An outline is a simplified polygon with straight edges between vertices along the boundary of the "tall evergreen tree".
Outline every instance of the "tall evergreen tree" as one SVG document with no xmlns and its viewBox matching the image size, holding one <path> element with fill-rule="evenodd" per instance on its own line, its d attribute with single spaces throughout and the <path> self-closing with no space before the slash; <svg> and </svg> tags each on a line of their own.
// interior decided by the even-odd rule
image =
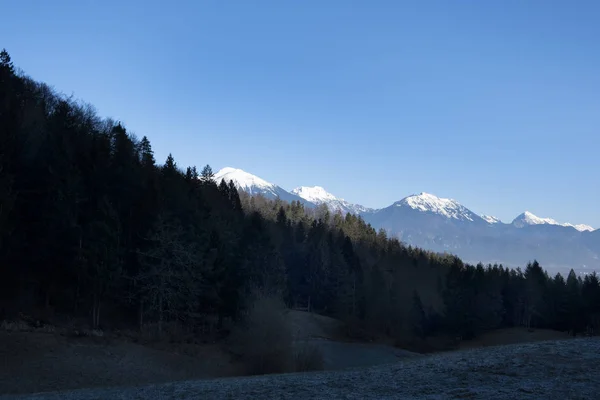
<svg viewBox="0 0 600 400">
<path fill-rule="evenodd" d="M 215 180 L 215 175 L 211 167 L 207 164 L 208 165 L 204 166 L 201 172 L 201 182 L 204 184 L 212 184 L 216 183 Z"/>
</svg>

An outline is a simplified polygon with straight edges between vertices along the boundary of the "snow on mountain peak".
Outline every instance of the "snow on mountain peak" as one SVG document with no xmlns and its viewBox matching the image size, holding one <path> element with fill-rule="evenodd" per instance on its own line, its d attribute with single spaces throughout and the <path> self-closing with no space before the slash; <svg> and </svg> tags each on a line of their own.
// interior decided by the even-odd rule
<svg viewBox="0 0 600 400">
<path fill-rule="evenodd" d="M 589 232 L 596 230 L 593 227 L 585 224 L 574 224 L 566 223 L 562 225 L 564 226 L 568 226 L 572 227 L 581 232 L 586 231 L 591 231 Z"/>
<path fill-rule="evenodd" d="M 328 192 L 323 187 L 317 186 L 310 187 L 302 186 L 292 190 L 291 193 L 304 199 L 305 200 L 315 204 L 324 204 L 331 210 L 335 212 L 349 213 L 356 214 L 372 212 L 373 210 L 358 204 L 353 204 L 348 202 L 343 199 L 339 198 Z"/>
<path fill-rule="evenodd" d="M 526 211 L 514 219 L 512 224 L 517 228 L 521 228 L 528 225 L 555 225 L 567 227 L 571 227 L 579 231 L 592 231 L 595 229 L 588 225 L 580 224 L 576 225 L 568 223 L 560 223 L 555 220 L 551 218 L 543 218 L 539 217 L 528 211 Z"/>
<path fill-rule="evenodd" d="M 481 218 L 490 224 L 494 224 L 501 223 L 501 221 L 499 218 L 492 216 L 485 215 L 481 215 Z"/>
<path fill-rule="evenodd" d="M 323 187 L 317 186 L 309 187 L 305 186 L 301 186 L 294 189 L 290 192 L 308 201 L 318 204 L 325 202 L 337 200 L 343 200 L 337 198 L 332 194 L 327 192 Z"/>
<path fill-rule="evenodd" d="M 226 167 L 217 172 L 214 177 L 216 182 L 220 183 L 223 178 L 226 182 L 233 181 L 236 187 L 245 191 L 253 195 L 254 189 L 271 190 L 275 189 L 275 185 L 264 180 L 256 176 L 239 169 L 230 167 Z"/>
<path fill-rule="evenodd" d="M 517 220 L 514 226 L 521 227 L 525 224 L 528 225 L 546 224 L 555 225 L 561 225 L 553 219 L 549 218 L 543 218 L 539 217 L 528 211 L 525 211 L 521 216 L 521 218 L 517 217 Z"/>
<path fill-rule="evenodd" d="M 416 210 L 435 213 L 450 218 L 462 220 L 474 221 L 475 214 L 455 200 L 446 198 L 441 198 L 425 192 L 421 192 L 420 194 L 407 197 L 394 204 L 397 206 L 407 206 Z"/>
</svg>

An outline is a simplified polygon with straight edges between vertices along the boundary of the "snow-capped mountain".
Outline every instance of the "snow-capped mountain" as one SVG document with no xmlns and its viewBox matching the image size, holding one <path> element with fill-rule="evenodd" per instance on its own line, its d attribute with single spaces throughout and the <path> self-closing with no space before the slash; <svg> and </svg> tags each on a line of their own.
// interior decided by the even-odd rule
<svg viewBox="0 0 600 400">
<path fill-rule="evenodd" d="M 595 228 L 585 224 L 578 224 L 574 225 L 569 223 L 566 223 L 562 225 L 565 226 L 572 227 L 581 232 L 586 231 L 590 231 L 590 232 L 595 230 Z"/>
<path fill-rule="evenodd" d="M 328 192 L 323 188 L 319 186 L 308 187 L 306 186 L 301 186 L 292 190 L 291 193 L 296 195 L 310 202 L 319 205 L 325 203 L 332 212 L 340 211 L 345 214 L 346 213 L 359 214 L 372 212 L 373 210 L 361 205 L 349 203 L 343 199 L 339 198 Z"/>
<path fill-rule="evenodd" d="M 481 220 L 481 217 L 476 214 L 459 203 L 455 200 L 446 198 L 441 198 L 428 193 L 423 192 L 417 195 L 411 195 L 393 204 L 396 207 L 409 207 L 415 210 L 437 214 L 449 218 L 464 221 L 469 221 L 473 222 L 477 220 Z"/>
<path fill-rule="evenodd" d="M 237 189 L 242 190 L 251 195 L 261 194 L 270 197 L 277 197 L 276 190 L 277 186 L 256 176 L 239 169 L 228 167 L 226 167 L 217 172 L 214 177 L 215 181 L 219 184 L 223 179 L 227 183 L 232 180 Z"/>
<path fill-rule="evenodd" d="M 495 224 L 502 223 L 502 221 L 496 217 L 487 215 L 481 215 L 481 218 L 485 221 L 490 224 Z"/>
<path fill-rule="evenodd" d="M 309 207 L 314 207 L 314 204 L 309 202 L 302 198 L 289 192 L 278 186 L 263 179 L 237 168 L 227 167 L 222 169 L 215 174 L 214 178 L 218 183 L 225 179 L 225 182 L 233 181 L 233 182 L 237 189 L 245 192 L 252 196 L 261 195 L 269 199 L 274 199 L 278 198 L 284 201 L 290 202 L 293 201 L 299 201 Z"/>
<path fill-rule="evenodd" d="M 308 187 L 306 186 L 301 186 L 292 190 L 291 193 L 295 194 L 303 198 L 316 204 L 326 203 L 330 201 L 338 200 L 338 198 L 328 192 L 323 188 L 319 186 Z"/>
<path fill-rule="evenodd" d="M 382 228 L 407 244 L 438 252 L 448 252 L 457 255 L 467 262 L 500 263 L 511 267 L 522 266 L 527 262 L 536 259 L 553 273 L 560 272 L 566 275 L 570 268 L 580 271 L 595 269 L 600 270 L 600 236 L 583 229 L 569 224 L 561 224 L 551 219 L 542 219 L 530 213 L 524 213 L 509 224 L 502 223 L 498 218 L 477 214 L 455 200 L 442 198 L 426 193 L 409 196 L 385 208 L 363 215 L 364 219 L 377 229 Z M 522 229 L 527 226 L 532 226 L 532 229 Z"/>
<path fill-rule="evenodd" d="M 240 169 L 227 167 L 219 171 L 214 178 L 220 182 L 223 178 L 228 183 L 231 179 L 238 189 L 252 195 L 262 195 L 270 199 L 278 198 L 285 201 L 299 201 L 309 208 L 324 203 L 330 210 L 361 215 L 363 219 L 377 229 L 383 229 L 391 236 L 396 236 L 407 244 L 438 252 L 448 252 L 457 255 L 467 262 L 499 263 L 512 267 L 521 266 L 535 258 L 552 273 L 560 272 L 566 275 L 571 267 L 580 272 L 595 270 L 600 271 L 600 232 L 587 225 L 576 225 L 568 223 L 560 223 L 550 218 L 540 218 L 529 212 L 522 213 L 510 223 L 504 223 L 497 218 L 487 215 L 479 215 L 457 201 L 424 192 L 406 197 L 383 209 L 371 209 L 340 199 L 319 186 L 308 187 L 301 186 L 289 192 L 276 185 Z"/>
<path fill-rule="evenodd" d="M 566 227 L 571 227 L 581 232 L 586 231 L 591 231 L 595 230 L 591 226 L 583 224 L 576 225 L 569 223 L 560 223 L 555 220 L 551 218 L 543 218 L 539 217 L 528 211 L 526 211 L 513 219 L 512 225 L 518 228 L 522 228 L 526 226 L 535 225 L 554 225 Z"/>
</svg>

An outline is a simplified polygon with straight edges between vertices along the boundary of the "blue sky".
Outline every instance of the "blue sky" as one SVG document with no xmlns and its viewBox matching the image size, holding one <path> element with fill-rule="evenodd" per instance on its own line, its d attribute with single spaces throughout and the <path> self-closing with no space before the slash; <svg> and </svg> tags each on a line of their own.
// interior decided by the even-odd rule
<svg viewBox="0 0 600 400">
<path fill-rule="evenodd" d="M 600 1 L 520 1 L 352 1 L 348 0 L 264 1 L 62 1 L 2 1 L 3 17 L 0 26 L 0 47 L 6 47 L 16 64 L 34 78 L 95 105 L 100 115 L 122 120 L 131 132 L 148 136 L 161 163 L 171 151 L 180 166 L 211 164 L 215 169 L 234 165 L 288 189 L 301 185 L 320 185 L 337 196 L 372 207 L 383 207 L 409 194 L 423 191 L 456 199 L 473 210 L 510 220 L 524 210 L 562 222 L 587 223 L 600 228 Z"/>
</svg>

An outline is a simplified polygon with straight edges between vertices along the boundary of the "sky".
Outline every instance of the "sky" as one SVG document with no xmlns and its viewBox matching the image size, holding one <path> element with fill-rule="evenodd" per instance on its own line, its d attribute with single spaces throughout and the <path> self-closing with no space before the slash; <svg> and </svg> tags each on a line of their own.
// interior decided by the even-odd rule
<svg viewBox="0 0 600 400">
<path fill-rule="evenodd" d="M 273 0 L 112 1 L 0 0 L 3 17 L 0 26 L 0 47 L 5 47 L 18 67 L 34 79 L 48 83 L 58 91 L 94 105 L 100 115 L 122 121 L 131 133 L 149 138 L 160 163 L 171 153 L 180 167 L 209 164 L 216 170 L 226 166 L 241 168 L 289 190 L 297 186 L 321 185 L 338 197 L 371 207 L 384 207 L 408 195 L 424 191 L 457 200 L 474 211 L 510 221 L 525 210 L 563 222 L 584 223 L 600 228 L 600 1 L 509 0 L 495 1 L 304 0 L 300 2 Z"/>
</svg>

